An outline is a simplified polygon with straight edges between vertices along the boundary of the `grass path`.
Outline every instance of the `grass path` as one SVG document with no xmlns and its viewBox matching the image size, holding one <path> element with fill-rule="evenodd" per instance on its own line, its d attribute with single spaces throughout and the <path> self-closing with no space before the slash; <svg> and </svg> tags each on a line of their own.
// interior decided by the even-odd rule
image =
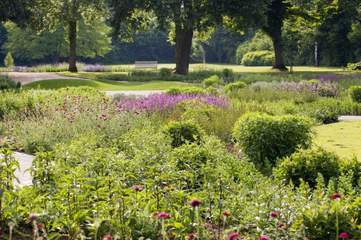
<svg viewBox="0 0 361 240">
<path fill-rule="evenodd" d="M 177 87 L 188 87 L 193 85 L 191 84 L 182 82 L 164 81 L 139 82 L 124 82 L 101 80 L 103 81 L 98 80 L 78 79 L 56 79 L 52 80 L 45 80 L 33 82 L 24 86 L 25 89 L 57 89 L 67 87 L 79 87 L 83 86 L 97 88 L 95 89 L 106 91 L 113 91 L 146 90 L 166 90 L 170 88 Z"/>
<path fill-rule="evenodd" d="M 316 135 L 314 143 L 330 151 L 333 151 L 341 157 L 351 157 L 355 155 L 359 158 L 361 158 L 361 121 L 354 121 L 350 122 L 340 122 L 338 123 L 319 126 L 315 128 Z"/>
</svg>

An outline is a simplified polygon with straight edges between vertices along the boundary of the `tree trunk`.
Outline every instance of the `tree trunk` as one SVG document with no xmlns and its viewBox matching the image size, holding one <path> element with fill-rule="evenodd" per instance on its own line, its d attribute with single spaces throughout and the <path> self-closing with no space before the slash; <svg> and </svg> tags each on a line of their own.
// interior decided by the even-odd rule
<svg viewBox="0 0 361 240">
<path fill-rule="evenodd" d="M 69 21 L 69 62 L 69 72 L 77 72 L 76 60 L 77 54 L 77 22 L 75 21 Z"/>
<path fill-rule="evenodd" d="M 184 75 L 188 74 L 189 70 L 190 57 L 191 53 L 192 45 L 193 33 L 193 29 L 184 29 L 176 28 L 176 73 L 179 74 Z"/>
<path fill-rule="evenodd" d="M 273 64 L 273 69 L 277 69 L 281 71 L 286 71 L 288 70 L 284 62 L 283 49 L 282 37 L 281 30 L 273 33 L 271 37 L 273 44 L 275 56 L 275 60 Z"/>
</svg>

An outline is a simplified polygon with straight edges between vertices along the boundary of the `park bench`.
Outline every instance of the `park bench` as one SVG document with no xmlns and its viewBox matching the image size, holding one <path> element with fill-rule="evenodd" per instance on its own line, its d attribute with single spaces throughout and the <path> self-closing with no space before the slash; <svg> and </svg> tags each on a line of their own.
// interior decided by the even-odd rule
<svg viewBox="0 0 361 240">
<path fill-rule="evenodd" d="M 157 69 L 158 65 L 158 62 L 156 61 L 135 61 L 135 68 L 138 69 L 142 69 L 153 68 Z"/>
</svg>

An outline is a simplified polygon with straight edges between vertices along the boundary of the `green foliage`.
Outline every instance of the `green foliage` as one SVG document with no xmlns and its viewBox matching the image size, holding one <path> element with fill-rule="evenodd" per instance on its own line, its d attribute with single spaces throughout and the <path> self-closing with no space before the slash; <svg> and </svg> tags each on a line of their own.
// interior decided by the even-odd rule
<svg viewBox="0 0 361 240">
<path fill-rule="evenodd" d="M 221 75 L 224 82 L 227 82 L 225 83 L 233 81 L 234 77 L 234 75 L 235 75 L 233 70 L 231 69 L 226 68 L 222 70 L 222 75 Z"/>
<path fill-rule="evenodd" d="M 320 173 L 321 174 L 326 184 L 333 178 L 337 178 L 340 173 L 340 159 L 333 153 L 327 151 L 320 148 L 301 150 L 294 153 L 290 156 L 282 160 L 275 170 L 274 172 L 275 176 L 282 180 L 286 180 L 287 182 L 291 182 L 297 186 L 299 186 L 302 180 L 307 183 L 312 187 L 315 187 L 317 183 L 317 179 Z"/>
<path fill-rule="evenodd" d="M 311 115 L 319 122 L 325 124 L 329 124 L 333 123 L 338 122 L 338 118 L 339 116 L 338 111 L 333 109 L 327 108 L 318 108 L 320 109 L 316 109 L 314 113 Z"/>
<path fill-rule="evenodd" d="M 203 132 L 200 127 L 196 124 L 190 121 L 187 121 L 183 122 L 171 122 L 165 126 L 164 131 L 164 133 L 170 137 L 171 139 L 171 145 L 175 148 L 187 143 L 198 143 L 202 140 Z"/>
<path fill-rule="evenodd" d="M 212 87 L 214 86 L 215 87 L 220 85 L 221 83 L 221 79 L 216 75 L 214 75 L 210 77 L 203 80 L 202 83 L 204 86 L 205 87 L 207 88 L 212 86 Z"/>
<path fill-rule="evenodd" d="M 240 44 L 237 49 L 236 58 L 237 56 L 237 63 L 241 63 L 243 58 L 245 54 L 250 52 L 267 50 L 268 51 L 272 51 L 273 49 L 272 41 L 271 40 L 268 36 L 261 32 L 257 32 L 252 39 Z"/>
<path fill-rule="evenodd" d="M 21 87 L 21 83 L 19 82 L 17 83 L 9 78 L 5 76 L 0 76 L 0 91 L 5 90 L 16 89 L 20 89 Z M 1 115 L 0 113 L 0 117 L 1 119 Z"/>
<path fill-rule="evenodd" d="M 240 89 L 242 89 L 246 88 L 247 85 L 243 82 L 242 81 L 238 81 L 236 82 L 227 84 L 224 89 L 227 94 L 237 93 Z"/>
<path fill-rule="evenodd" d="M 242 149 L 245 154 L 260 168 L 275 165 L 278 159 L 289 155 L 296 151 L 297 148 L 309 146 L 311 139 L 311 124 L 309 119 L 303 117 L 287 115 L 283 116 L 272 116 L 264 114 L 254 113 L 248 113 L 241 117 L 235 125 L 233 131 L 233 137 Z"/>
<path fill-rule="evenodd" d="M 164 78 L 168 77 L 172 75 L 172 69 L 166 68 L 161 68 L 159 71 L 160 76 L 163 78 Z"/>
<path fill-rule="evenodd" d="M 11 52 L 8 52 L 4 60 L 4 63 L 5 67 L 10 68 L 14 67 L 15 66 L 14 64 L 14 60 L 12 56 Z"/>
<path fill-rule="evenodd" d="M 274 53 L 270 51 L 252 51 L 254 52 L 249 52 L 244 55 L 242 59 L 241 64 L 247 66 L 271 66 L 274 61 Z"/>
<path fill-rule="evenodd" d="M 354 102 L 361 103 L 361 86 L 351 86 L 349 89 L 349 93 L 351 98 Z"/>
<path fill-rule="evenodd" d="M 201 94 L 207 94 L 207 90 L 202 88 L 196 87 L 189 87 L 185 88 L 172 88 L 167 91 L 167 94 L 173 95 L 184 94 L 198 95 Z"/>
</svg>

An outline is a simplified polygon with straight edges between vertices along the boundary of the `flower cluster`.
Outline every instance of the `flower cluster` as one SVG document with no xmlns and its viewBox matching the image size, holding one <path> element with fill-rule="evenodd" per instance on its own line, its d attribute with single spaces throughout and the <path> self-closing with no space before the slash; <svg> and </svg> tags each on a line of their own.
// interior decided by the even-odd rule
<svg viewBox="0 0 361 240">
<path fill-rule="evenodd" d="M 174 108 L 178 104 L 185 101 L 189 100 L 193 100 L 201 102 L 207 104 L 220 107 L 224 107 L 228 105 L 227 99 L 223 97 L 219 97 L 211 95 L 182 94 L 175 95 L 171 95 L 163 93 L 164 94 L 156 94 L 145 97 L 139 98 L 125 98 L 118 102 L 117 106 L 119 111 L 125 111 L 148 112 L 161 111 L 168 110 Z"/>
</svg>

